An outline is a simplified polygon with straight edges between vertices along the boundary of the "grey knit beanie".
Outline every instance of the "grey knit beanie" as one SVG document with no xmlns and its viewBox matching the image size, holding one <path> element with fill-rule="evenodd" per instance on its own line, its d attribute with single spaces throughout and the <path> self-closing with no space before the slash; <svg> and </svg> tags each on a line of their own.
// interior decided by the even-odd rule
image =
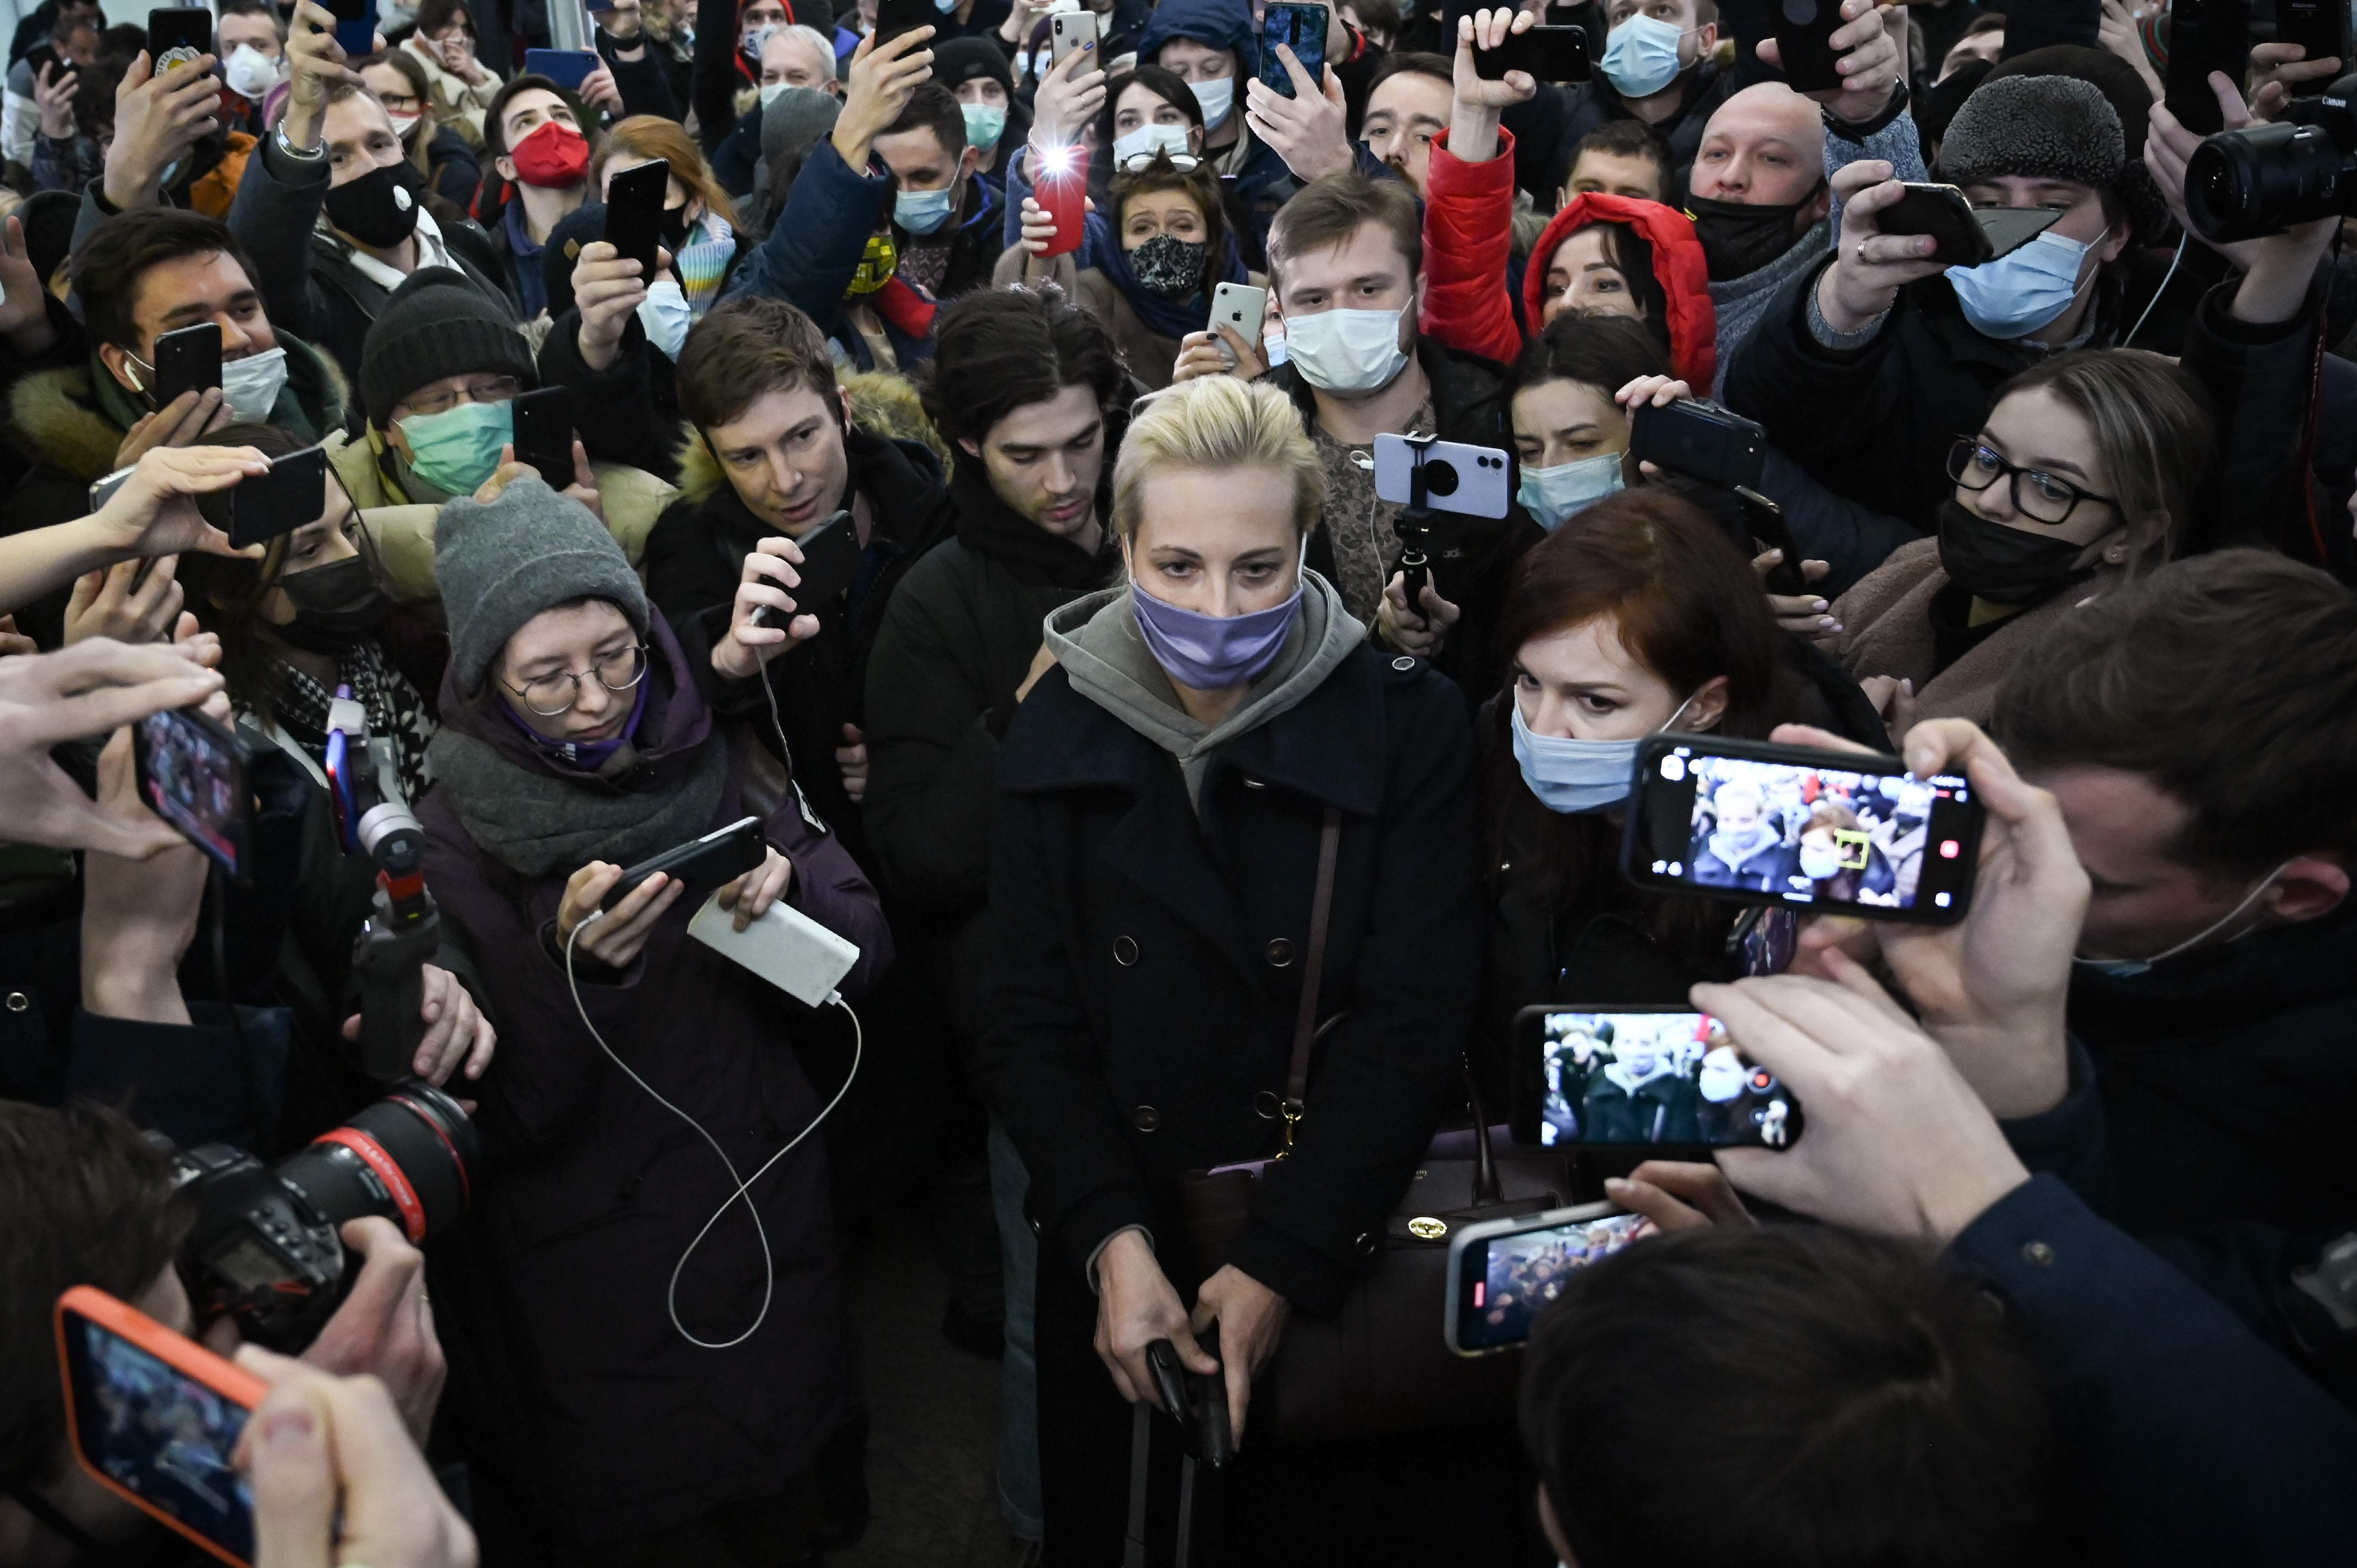
<svg viewBox="0 0 2357 1568">
<path fill-rule="evenodd" d="M 429 382 L 449 376 L 479 372 L 511 374 L 530 386 L 536 380 L 533 351 L 510 316 L 463 274 L 450 268 L 432 267 L 418 270 L 394 290 L 364 337 L 359 379 L 361 395 L 369 422 L 381 430 L 389 425 L 393 406 Z"/>
<path fill-rule="evenodd" d="M 2098 87 L 2078 78 L 2049 75 L 1993 78 L 1971 93 L 1950 124 L 1940 151 L 1940 177 L 1953 184 L 2007 176 L 2064 179 L 2101 188 L 2115 188 L 2127 162 L 2125 136 L 2117 113 Z"/>
<path fill-rule="evenodd" d="M 458 498 L 442 507 L 436 524 L 435 565 L 449 629 L 453 670 L 461 693 L 479 692 L 508 639 L 534 616 L 546 608 L 587 596 L 614 602 L 642 636 L 651 625 L 651 610 L 639 579 L 612 535 L 581 502 L 554 491 L 538 477 L 513 480 L 489 504 Z"/>
</svg>

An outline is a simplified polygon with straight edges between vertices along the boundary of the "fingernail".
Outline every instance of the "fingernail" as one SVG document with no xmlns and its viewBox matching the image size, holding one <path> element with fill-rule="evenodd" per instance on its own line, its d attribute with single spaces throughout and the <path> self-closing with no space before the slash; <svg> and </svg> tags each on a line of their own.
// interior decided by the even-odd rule
<svg viewBox="0 0 2357 1568">
<path fill-rule="evenodd" d="M 307 1446 L 316 1441 L 316 1430 L 312 1414 L 308 1408 L 297 1406 L 273 1412 L 264 1423 L 263 1441 L 273 1448 Z"/>
<path fill-rule="evenodd" d="M 1829 608 L 1828 603 L 1822 599 L 1812 599 L 1810 607 L 1812 611 L 1822 613 Z"/>
<path fill-rule="evenodd" d="M 414 1063 L 414 1070 L 421 1077 L 430 1074 L 433 1063 L 431 1055 L 421 1052 Z"/>
<path fill-rule="evenodd" d="M 1616 1176 L 1605 1178 L 1604 1187 L 1609 1191 L 1629 1189 L 1632 1184 L 1627 1179 Z"/>
</svg>

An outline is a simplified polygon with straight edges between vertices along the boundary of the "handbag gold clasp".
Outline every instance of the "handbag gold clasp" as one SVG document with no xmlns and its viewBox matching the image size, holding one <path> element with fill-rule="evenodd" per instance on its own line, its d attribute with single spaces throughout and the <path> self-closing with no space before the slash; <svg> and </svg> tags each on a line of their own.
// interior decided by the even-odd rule
<svg viewBox="0 0 2357 1568">
<path fill-rule="evenodd" d="M 1280 1161 L 1286 1158 L 1292 1150 L 1296 1138 L 1296 1129 L 1302 1118 L 1303 1107 L 1299 1101 L 1287 1099 L 1282 1103 L 1281 1112 L 1284 1123 L 1282 1146 L 1274 1158 Z"/>
</svg>

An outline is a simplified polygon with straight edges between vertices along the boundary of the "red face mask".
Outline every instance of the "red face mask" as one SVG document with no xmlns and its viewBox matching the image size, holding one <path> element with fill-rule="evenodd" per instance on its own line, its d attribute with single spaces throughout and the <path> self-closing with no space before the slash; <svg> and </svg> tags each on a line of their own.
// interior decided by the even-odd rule
<svg viewBox="0 0 2357 1568">
<path fill-rule="evenodd" d="M 542 123 L 509 150 L 522 184 L 551 188 L 577 185 L 586 177 L 589 158 L 589 145 L 585 136 L 574 127 L 554 120 Z"/>
</svg>

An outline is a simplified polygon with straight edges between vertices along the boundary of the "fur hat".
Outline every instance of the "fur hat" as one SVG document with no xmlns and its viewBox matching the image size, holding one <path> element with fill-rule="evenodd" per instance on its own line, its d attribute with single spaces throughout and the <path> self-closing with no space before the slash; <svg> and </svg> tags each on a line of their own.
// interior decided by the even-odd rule
<svg viewBox="0 0 2357 1568">
<path fill-rule="evenodd" d="M 2131 158 L 2119 111 L 2100 86 L 2077 74 L 2006 74 L 1994 70 L 1956 112 L 1941 146 L 1939 174 L 1954 185 L 2007 176 L 2069 180 L 2112 192 L 2127 210 L 2136 239 L 2148 243 L 2164 229 L 2168 215 L 2157 187 L 2140 158 Z"/>
</svg>

